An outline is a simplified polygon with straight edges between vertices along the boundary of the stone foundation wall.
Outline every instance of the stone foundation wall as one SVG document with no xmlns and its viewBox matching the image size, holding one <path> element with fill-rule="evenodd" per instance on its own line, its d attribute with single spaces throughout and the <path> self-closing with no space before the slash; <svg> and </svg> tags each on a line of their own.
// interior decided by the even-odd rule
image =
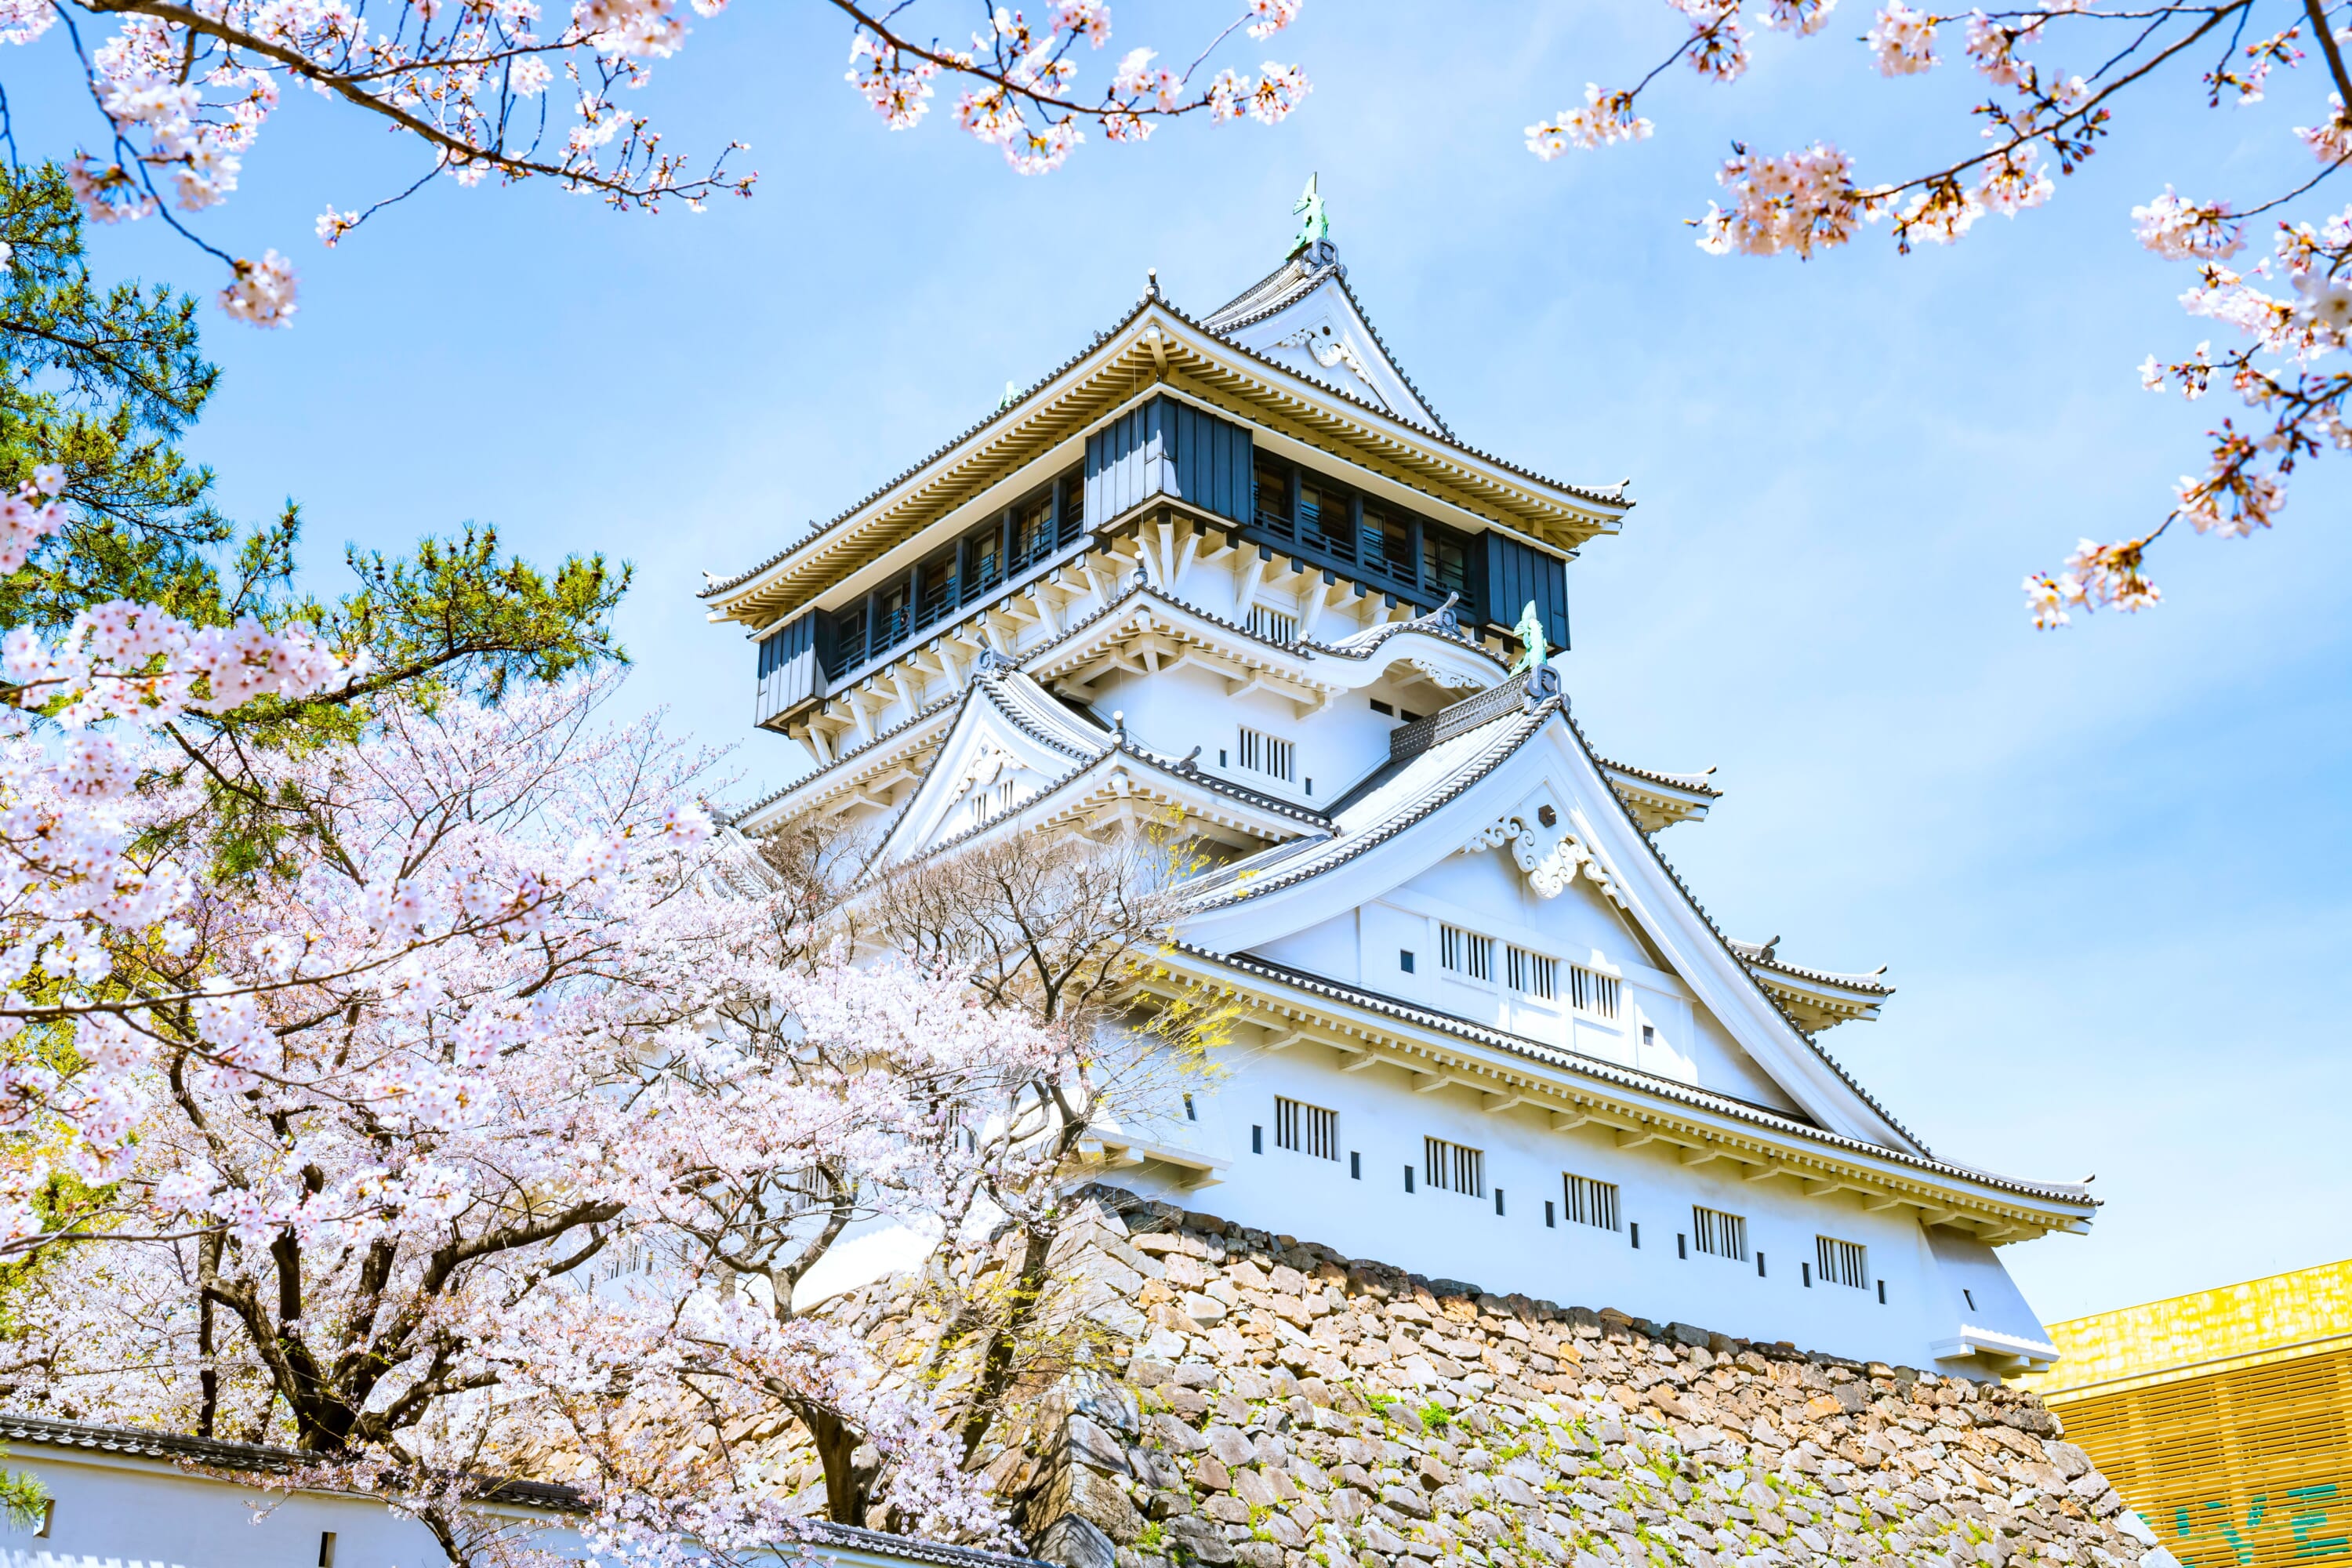
<svg viewBox="0 0 2352 1568">
<path fill-rule="evenodd" d="M 1771 1568 L 1811 1563 L 2178 1568 L 2038 1400 L 2026 1392 L 1517 1297 L 1496 1297 L 1096 1187 L 1054 1257 L 1068 1310 L 1106 1330 L 1115 1352 L 1103 1373 L 1073 1380 L 1022 1414 L 985 1452 L 991 1479 L 1039 1553 L 1078 1568 L 1426 1568 L 1426 1564 L 1580 1568 Z M 877 1346 L 903 1363 L 922 1316 L 905 1289 L 866 1305 Z"/>
</svg>

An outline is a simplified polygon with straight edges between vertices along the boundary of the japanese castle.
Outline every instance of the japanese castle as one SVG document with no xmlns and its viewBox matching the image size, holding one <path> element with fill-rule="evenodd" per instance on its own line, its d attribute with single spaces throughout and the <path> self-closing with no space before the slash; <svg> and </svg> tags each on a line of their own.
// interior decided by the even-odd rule
<svg viewBox="0 0 2352 1568">
<path fill-rule="evenodd" d="M 888 861 L 995 836 L 1181 818 L 1217 850 L 1152 984 L 1219 996 L 1240 1011 L 1219 1077 L 1135 1124 L 1091 1129 L 1104 1178 L 1141 1194 L 1445 1279 L 1890 1363 L 1990 1378 L 2047 1367 L 2057 1354 L 1995 1249 L 2093 1222 L 2085 1188 L 1997 1175 L 1934 1155 L 1822 1047 L 1825 1030 L 1876 1016 L 1891 993 L 1880 976 L 1814 970 L 1721 932 L 1663 856 L 1660 836 L 1703 819 L 1720 793 L 1710 774 L 1660 773 L 1603 756 L 1578 726 L 1548 651 L 1569 645 L 1569 568 L 1577 550 L 1625 526 L 1624 490 L 1550 480 L 1464 442 L 1402 370 L 1352 291 L 1318 213 L 1282 267 L 1203 317 L 1149 290 L 1089 347 L 850 508 L 704 594 L 712 619 L 740 624 L 757 643 L 757 724 L 804 746 L 814 767 L 735 820 L 747 835 L 812 818 L 872 837 Z"/>
</svg>

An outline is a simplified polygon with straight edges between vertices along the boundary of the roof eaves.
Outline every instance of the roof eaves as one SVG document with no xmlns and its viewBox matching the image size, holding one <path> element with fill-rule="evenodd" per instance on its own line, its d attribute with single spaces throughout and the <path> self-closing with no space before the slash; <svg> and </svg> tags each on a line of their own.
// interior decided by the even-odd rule
<svg viewBox="0 0 2352 1568">
<path fill-rule="evenodd" d="M 1747 962 L 1657 846 L 1654 837 L 1643 832 L 1623 800 L 1612 790 L 1608 792 L 1639 840 L 1751 984 L 1790 1029 L 1840 1079 L 1894 1131 L 1918 1149 L 1922 1155 L 1933 1159 L 1931 1149 L 1906 1127 L 1810 1034 L 1798 1025 L 1784 1004 L 1748 970 Z M 1589 760 L 1600 766 L 1599 757 L 1563 702 L 1562 712 L 1570 731 Z"/>
<path fill-rule="evenodd" d="M 1604 768 L 1670 788 L 1718 799 L 1724 794 L 1720 788 L 1706 781 L 1707 774 L 1673 774 L 1643 768 L 1597 756 L 1593 759 Z"/>
<path fill-rule="evenodd" d="M 1180 940 L 1171 945 L 1205 961 L 1250 973 L 1423 1026 L 1496 1047 L 1599 1079 L 1772 1127 L 1776 1130 L 1949 1175 L 1956 1175 L 2049 1201 L 2099 1205 L 2084 1187 L 2021 1181 L 1838 1133 L 1767 1108 L 1570 1052 L 1563 1048 L 1245 954 L 1223 954 Z"/>
<path fill-rule="evenodd" d="M 1018 414 L 1032 397 L 1075 367 L 1158 301 L 1149 293 L 1106 331 L 1099 332 L 1087 346 L 1055 367 L 986 417 L 968 426 L 824 523 L 813 523 L 805 532 L 763 562 L 730 578 L 709 584 L 698 596 L 707 600 L 739 588 L 840 527 L 941 458 L 992 426 Z"/>
<path fill-rule="evenodd" d="M 906 732 L 957 707 L 968 699 L 970 689 L 969 684 L 964 691 L 943 697 L 863 744 L 837 756 L 833 763 L 814 771 L 730 815 L 727 820 L 730 825 L 737 824 L 863 758 L 906 734 Z"/>
<path fill-rule="evenodd" d="M 1337 853 L 1289 872 L 1278 871 L 1244 882 L 1234 874 L 1241 867 L 1228 868 L 1196 905 L 1202 910 L 1227 908 L 1326 873 L 1348 863 L 1401 834 L 1451 803 L 1497 768 L 1540 730 L 1544 717 L 1563 705 L 1557 697 L 1543 700 L 1535 709 L 1489 721 L 1516 727 L 1517 732 L 1496 736 L 1475 767 L 1467 769 L 1418 804 L 1414 809 L 1381 822 L 1339 847 Z"/>
</svg>

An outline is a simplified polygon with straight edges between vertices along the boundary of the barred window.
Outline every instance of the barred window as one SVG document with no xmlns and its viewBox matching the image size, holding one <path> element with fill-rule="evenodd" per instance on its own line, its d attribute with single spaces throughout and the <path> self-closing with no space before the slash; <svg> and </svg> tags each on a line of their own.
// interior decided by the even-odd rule
<svg viewBox="0 0 2352 1568">
<path fill-rule="evenodd" d="M 1331 1161 L 1339 1160 L 1338 1118 L 1337 1111 L 1276 1096 L 1275 1116 L 1277 1147 Z"/>
<path fill-rule="evenodd" d="M 1441 965 L 1444 970 L 1472 979 L 1491 983 L 1494 978 L 1494 939 L 1448 925 L 1441 926 Z"/>
<path fill-rule="evenodd" d="M 1510 946 L 1507 953 L 1509 984 L 1513 990 L 1538 999 L 1552 1000 L 1557 998 L 1559 964 L 1558 959 Z"/>
<path fill-rule="evenodd" d="M 1249 608 L 1246 625 L 1252 634 L 1275 643 L 1290 644 L 1298 641 L 1301 619 L 1295 614 L 1265 605 L 1254 605 Z"/>
<path fill-rule="evenodd" d="M 1580 965 L 1571 965 L 1570 971 L 1570 1003 L 1573 1010 L 1613 1020 L 1619 1014 L 1620 981 L 1615 977 L 1602 974 Z"/>
<path fill-rule="evenodd" d="M 1424 1178 L 1429 1187 L 1480 1197 L 1485 1195 L 1483 1152 L 1434 1138 L 1424 1137 Z"/>
<path fill-rule="evenodd" d="M 1564 1210 L 1570 1222 L 1613 1231 L 1621 1229 L 1619 1188 L 1617 1184 L 1564 1173 Z"/>
<path fill-rule="evenodd" d="M 1240 727 L 1238 733 L 1238 747 L 1241 767 L 1287 782 L 1295 778 L 1295 743 L 1246 727 Z"/>
<path fill-rule="evenodd" d="M 1748 1256 L 1745 1218 L 1741 1216 L 1696 1205 L 1693 1208 L 1694 1243 L 1700 1252 L 1738 1261 L 1746 1261 Z"/>
<path fill-rule="evenodd" d="M 1865 1247 L 1862 1245 L 1826 1237 L 1817 1237 L 1818 1271 L 1822 1282 L 1859 1289 L 1867 1289 L 1869 1284 Z"/>
</svg>

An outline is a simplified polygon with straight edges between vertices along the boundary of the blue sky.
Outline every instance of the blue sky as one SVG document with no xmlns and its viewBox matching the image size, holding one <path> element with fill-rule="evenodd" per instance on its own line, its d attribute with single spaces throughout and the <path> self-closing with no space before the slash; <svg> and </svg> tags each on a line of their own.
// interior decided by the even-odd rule
<svg viewBox="0 0 2352 1568">
<path fill-rule="evenodd" d="M 2003 1252 L 2049 1319 L 2344 1257 L 2347 898 L 2347 475 L 2340 458 L 2306 476 L 2273 536 L 2166 544 L 2161 612 L 2032 634 L 2017 584 L 2084 535 L 2116 538 L 2158 518 L 2219 401 L 2190 407 L 2144 394 L 2131 367 L 2211 335 L 2173 303 L 2189 279 L 2132 243 L 2126 211 L 2164 186 L 2242 195 L 2302 166 L 2286 136 L 2318 87 L 2291 77 L 2254 110 L 2211 113 L 2182 81 L 2123 110 L 2122 133 L 2040 214 L 1988 221 L 1962 246 L 1898 259 L 1882 237 L 1809 264 L 1706 258 L 1686 229 L 1734 137 L 1769 151 L 1833 136 L 1876 176 L 1975 145 L 1959 73 L 1886 82 L 1869 72 L 1852 5 L 1815 40 L 1761 39 L 1756 70 L 1729 90 L 1664 78 L 1652 142 L 1540 164 L 1520 146 L 1526 123 L 1645 68 L 1677 26 L 1656 0 L 1506 7 L 1315 1 L 1271 55 L 1305 63 L 1318 89 L 1285 127 L 1178 125 L 1139 149 L 1087 145 L 1060 174 L 1025 181 L 942 121 L 894 136 L 842 84 L 847 34 L 829 6 L 745 6 L 707 22 L 644 96 L 677 146 L 749 142 L 760 195 L 700 214 L 629 219 L 550 189 L 435 189 L 324 253 L 309 237 L 322 205 L 355 206 L 413 178 L 415 150 L 291 96 L 206 233 L 232 250 L 285 249 L 306 280 L 297 327 L 265 336 L 206 315 L 225 384 L 191 444 L 244 516 L 300 500 L 320 586 L 335 585 L 344 542 L 390 549 L 477 519 L 529 555 L 602 549 L 638 568 L 622 628 L 637 665 L 629 695 L 735 755 L 747 792 L 789 769 L 786 744 L 750 732 L 751 658 L 735 631 L 705 626 L 694 592 L 856 499 L 1084 344 L 1138 296 L 1152 266 L 1176 303 L 1204 312 L 1281 260 L 1298 186 L 1318 170 L 1351 280 L 1402 364 L 1465 439 L 1548 474 L 1598 484 L 1631 476 L 1638 510 L 1572 569 L 1569 689 L 1597 746 L 1643 766 L 1719 769 L 1726 800 L 1661 842 L 1727 931 L 1825 967 L 1889 966 L 1899 991 L 1882 1023 L 1841 1026 L 1823 1041 L 1941 1154 L 2019 1175 L 2099 1179 L 2096 1231 Z M 5 82 L 28 155 L 94 134 L 54 40 L 11 55 Z M 215 287 L 209 266 L 150 225 L 97 236 L 100 267 Z M 1118 38 L 1189 54 L 1179 6 L 1120 5 Z"/>
</svg>

